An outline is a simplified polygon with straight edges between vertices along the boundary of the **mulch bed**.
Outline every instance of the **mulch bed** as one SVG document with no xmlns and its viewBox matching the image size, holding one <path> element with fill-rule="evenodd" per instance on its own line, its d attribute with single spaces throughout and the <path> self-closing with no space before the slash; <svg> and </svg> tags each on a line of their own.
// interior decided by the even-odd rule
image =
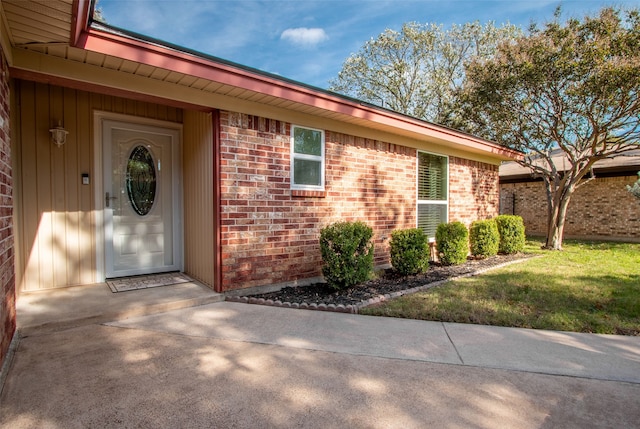
<svg viewBox="0 0 640 429">
<path fill-rule="evenodd" d="M 427 272 L 412 276 L 401 276 L 392 269 L 387 269 L 378 274 L 377 278 L 337 292 L 325 283 L 317 283 L 306 286 L 287 287 L 275 292 L 239 297 L 227 297 L 227 300 L 285 307 L 314 309 L 356 313 L 359 308 L 374 304 L 409 293 L 414 293 L 443 283 L 453 278 L 474 275 L 492 268 L 528 258 L 530 254 L 501 255 L 479 260 L 470 259 L 464 264 L 452 266 L 446 266 L 432 262 Z"/>
</svg>

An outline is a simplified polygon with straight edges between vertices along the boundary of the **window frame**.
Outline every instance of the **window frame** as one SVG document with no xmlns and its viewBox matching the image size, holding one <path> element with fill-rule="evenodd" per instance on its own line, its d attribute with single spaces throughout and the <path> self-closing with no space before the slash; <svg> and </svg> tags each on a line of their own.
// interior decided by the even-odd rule
<svg viewBox="0 0 640 429">
<path fill-rule="evenodd" d="M 416 154 L 416 227 L 419 228 L 419 209 L 421 205 L 436 205 L 445 206 L 445 216 L 444 223 L 448 222 L 449 216 L 449 205 L 450 183 L 450 164 L 449 156 L 422 150 L 418 150 Z M 446 172 L 445 176 L 446 184 L 446 200 L 423 200 L 419 199 L 419 193 L 420 187 L 419 183 L 420 177 L 420 153 L 426 154 L 443 158 L 446 160 Z M 430 241 L 435 240 L 435 232 L 433 236 L 428 237 Z"/>
<path fill-rule="evenodd" d="M 325 191 L 325 132 L 326 131 L 310 127 L 297 125 L 291 125 L 290 138 L 290 190 Z M 295 129 L 301 129 L 319 132 L 321 137 L 321 155 L 315 155 L 303 154 L 295 152 Z M 295 159 L 303 160 L 316 161 L 320 161 L 320 185 L 315 185 L 295 184 L 294 180 L 295 176 Z"/>
</svg>

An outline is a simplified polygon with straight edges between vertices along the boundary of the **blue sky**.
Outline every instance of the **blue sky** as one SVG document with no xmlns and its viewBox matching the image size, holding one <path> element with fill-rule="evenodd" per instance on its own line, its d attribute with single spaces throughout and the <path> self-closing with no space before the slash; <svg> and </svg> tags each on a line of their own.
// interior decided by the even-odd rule
<svg viewBox="0 0 640 429">
<path fill-rule="evenodd" d="M 406 1 L 402 0 L 330 0 L 318 1 L 296 0 L 266 0 L 262 1 L 242 0 L 99 0 L 98 6 L 109 24 L 221 58 L 322 88 L 327 88 L 329 80 L 336 77 L 345 59 L 351 54 L 357 52 L 366 41 L 377 36 L 387 28 L 398 29 L 406 22 L 436 23 L 448 26 L 454 23 L 461 24 L 478 20 L 482 23 L 493 21 L 498 25 L 508 22 L 527 28 L 531 22 L 543 23 L 553 18 L 554 9 L 561 4 L 564 18 L 575 17 L 581 18 L 588 14 L 594 14 L 605 5 L 640 8 L 640 0 L 611 1 L 597 0 L 433 0 Z"/>
</svg>

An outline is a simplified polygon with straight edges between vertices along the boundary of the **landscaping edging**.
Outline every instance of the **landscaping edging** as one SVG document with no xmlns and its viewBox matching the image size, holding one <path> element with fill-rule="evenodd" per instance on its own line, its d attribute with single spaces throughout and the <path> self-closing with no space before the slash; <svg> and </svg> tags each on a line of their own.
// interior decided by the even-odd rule
<svg viewBox="0 0 640 429">
<path fill-rule="evenodd" d="M 254 296 L 226 296 L 225 301 L 252 304 L 263 305 L 276 307 L 335 312 L 343 313 L 358 314 L 360 309 L 409 294 L 420 292 L 441 285 L 450 281 L 477 275 L 499 268 L 524 261 L 533 257 L 529 255 L 519 259 L 509 261 L 469 273 L 437 281 L 432 282 L 419 286 L 369 298 L 358 303 L 351 305 L 316 303 L 294 303 L 278 300 L 267 299 Z"/>
</svg>

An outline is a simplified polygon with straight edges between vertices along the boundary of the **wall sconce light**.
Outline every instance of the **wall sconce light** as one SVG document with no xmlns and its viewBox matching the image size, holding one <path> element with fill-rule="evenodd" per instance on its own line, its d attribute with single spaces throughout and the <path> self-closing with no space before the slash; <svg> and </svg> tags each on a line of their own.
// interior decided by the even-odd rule
<svg viewBox="0 0 640 429">
<path fill-rule="evenodd" d="M 61 125 L 60 121 L 59 120 L 58 125 L 58 126 L 49 130 L 51 134 L 53 142 L 57 145 L 56 146 L 60 147 L 66 143 L 66 138 L 69 133 L 69 132 L 64 129 Z"/>
</svg>

